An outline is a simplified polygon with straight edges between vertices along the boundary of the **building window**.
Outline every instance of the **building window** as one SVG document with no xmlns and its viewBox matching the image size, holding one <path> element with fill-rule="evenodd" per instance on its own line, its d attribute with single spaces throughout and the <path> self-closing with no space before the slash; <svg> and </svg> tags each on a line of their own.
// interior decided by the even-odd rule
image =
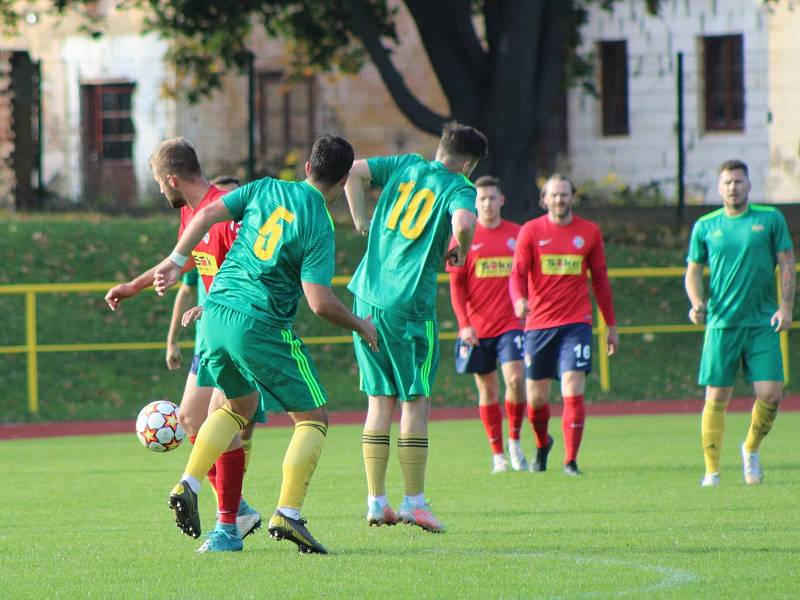
<svg viewBox="0 0 800 600">
<path fill-rule="evenodd" d="M 91 154 L 99 161 L 132 161 L 135 132 L 132 116 L 132 98 L 134 90 L 134 84 L 82 85 L 85 105 L 85 122 L 88 148 Z"/>
<path fill-rule="evenodd" d="M 627 43 L 624 39 L 620 41 L 604 41 L 599 43 L 601 96 L 602 116 L 602 134 L 606 136 L 625 135 L 629 134 L 628 101 L 628 72 Z"/>
<path fill-rule="evenodd" d="M 703 38 L 705 97 L 705 125 L 707 131 L 744 131 L 744 80 L 743 35 L 724 35 Z"/>
<path fill-rule="evenodd" d="M 315 86 L 312 78 L 290 82 L 282 72 L 266 72 L 260 74 L 258 80 L 259 150 L 262 158 L 272 167 L 285 159 L 290 152 L 300 152 L 301 156 L 307 156 L 314 141 L 314 125 Z"/>
</svg>

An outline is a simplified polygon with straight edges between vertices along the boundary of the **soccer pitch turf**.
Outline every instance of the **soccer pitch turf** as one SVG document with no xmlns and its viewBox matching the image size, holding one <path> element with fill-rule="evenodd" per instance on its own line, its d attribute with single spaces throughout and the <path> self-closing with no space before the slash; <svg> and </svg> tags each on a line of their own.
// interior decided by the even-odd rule
<svg viewBox="0 0 800 600">
<path fill-rule="evenodd" d="M 143 449 L 133 435 L 52 438 L 0 442 L 0 462 L 4 469 L 0 531 L 0 578 L 3 598 L 605 598 L 797 598 L 800 593 L 800 437 L 800 413 L 782 413 L 762 449 L 765 484 L 747 487 L 742 481 L 739 450 L 749 418 L 746 414 L 729 414 L 723 455 L 721 487 L 704 489 L 698 485 L 703 469 L 699 438 L 699 415 L 589 417 L 579 462 L 586 475 L 574 479 L 560 472 L 562 446 L 559 419 L 550 421 L 556 442 L 548 473 L 490 473 L 490 455 L 479 421 L 433 421 L 426 495 L 449 531 L 437 536 L 409 526 L 367 528 L 365 520 L 365 488 L 358 426 L 332 426 L 303 511 L 310 530 L 332 552 L 329 556 L 300 555 L 292 543 L 270 540 L 265 528 L 245 540 L 244 552 L 222 555 L 196 555 L 199 543 L 176 530 L 166 500 L 188 457 L 188 445 L 164 456 Z M 278 495 L 282 455 L 291 432 L 286 426 L 257 429 L 244 495 L 268 520 Z M 402 492 L 395 428 L 388 483 L 389 500 L 397 508 Z M 207 483 L 200 497 L 204 531 L 213 528 L 214 507 Z M 530 456 L 534 445 L 526 423 L 523 445 Z"/>
</svg>

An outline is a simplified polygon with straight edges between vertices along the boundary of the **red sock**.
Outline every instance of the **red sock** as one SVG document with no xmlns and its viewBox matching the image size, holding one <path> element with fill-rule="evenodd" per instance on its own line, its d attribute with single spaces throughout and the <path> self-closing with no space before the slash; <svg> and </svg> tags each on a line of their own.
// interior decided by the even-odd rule
<svg viewBox="0 0 800 600">
<path fill-rule="evenodd" d="M 519 440 L 521 427 L 524 417 L 526 404 L 524 402 L 520 403 L 513 403 L 507 400 L 504 402 L 509 423 L 509 438 L 515 440 Z"/>
<path fill-rule="evenodd" d="M 528 417 L 534 431 L 536 440 L 536 448 L 542 448 L 548 445 L 548 425 L 550 417 L 550 408 L 549 403 L 545 403 L 543 406 L 536 408 L 529 404 L 528 407 Z"/>
<path fill-rule="evenodd" d="M 223 453 L 216 461 L 218 488 L 218 509 L 220 522 L 231 524 L 235 523 L 241 497 L 242 485 L 244 473 L 244 450 L 241 448 Z"/>
<path fill-rule="evenodd" d="M 479 412 L 481 420 L 483 424 L 493 453 L 496 454 L 503 454 L 502 425 L 502 415 L 499 403 L 483 406 L 479 406 Z"/>
<path fill-rule="evenodd" d="M 565 449 L 565 462 L 575 461 L 576 459 L 581 442 L 584 428 L 585 418 L 584 395 L 568 396 L 563 397 L 564 407 L 562 418 L 562 428 L 564 437 Z"/>
<path fill-rule="evenodd" d="M 208 480 L 212 487 L 216 490 L 216 464 L 213 464 L 207 475 Z M 194 436 L 189 436 L 189 440 L 192 445 L 194 445 L 196 440 L 197 435 L 192 435 Z"/>
</svg>

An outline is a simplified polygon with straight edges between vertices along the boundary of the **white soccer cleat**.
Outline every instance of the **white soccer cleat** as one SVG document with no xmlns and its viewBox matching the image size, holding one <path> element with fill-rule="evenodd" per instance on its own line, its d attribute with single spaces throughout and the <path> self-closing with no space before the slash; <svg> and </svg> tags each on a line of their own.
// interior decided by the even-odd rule
<svg viewBox="0 0 800 600">
<path fill-rule="evenodd" d="M 512 470 L 517 471 L 526 471 L 528 468 L 528 464 L 521 447 L 520 441 L 518 440 L 508 439 L 508 451 Z"/>
<path fill-rule="evenodd" d="M 720 473 L 706 473 L 701 483 L 701 487 L 712 487 L 720 485 Z"/>
<path fill-rule="evenodd" d="M 762 483 L 763 479 L 763 473 L 760 461 L 760 456 L 758 452 L 747 452 L 743 443 L 741 449 L 743 468 L 743 473 L 746 484 L 751 485 L 758 485 Z"/>
<path fill-rule="evenodd" d="M 493 463 L 492 474 L 498 474 L 496 473 L 506 472 L 508 469 L 508 463 L 505 458 L 503 454 L 497 454 L 493 456 Z"/>
</svg>

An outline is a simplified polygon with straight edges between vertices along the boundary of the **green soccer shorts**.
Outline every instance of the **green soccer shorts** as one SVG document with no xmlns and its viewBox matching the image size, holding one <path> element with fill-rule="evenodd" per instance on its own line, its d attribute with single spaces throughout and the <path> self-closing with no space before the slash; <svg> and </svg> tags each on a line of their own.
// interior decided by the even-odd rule
<svg viewBox="0 0 800 600">
<path fill-rule="evenodd" d="M 720 328 L 706 328 L 698 380 L 699 384 L 717 387 L 729 387 L 734 385 L 735 377 L 741 363 L 745 378 L 748 382 L 763 381 L 783 381 L 782 353 L 780 348 L 779 335 L 770 326 L 764 327 Z"/>
<path fill-rule="evenodd" d="M 379 350 L 374 353 L 358 334 L 354 334 L 355 353 L 360 372 L 360 389 L 370 395 L 396 396 L 402 401 L 414 400 L 418 396 L 430 397 L 439 361 L 438 325 L 435 320 L 411 320 L 396 316 L 356 298 L 354 302 L 354 313 L 363 318 L 370 316 L 377 329 Z"/>
<path fill-rule="evenodd" d="M 202 333 L 197 381 L 198 385 L 218 387 L 230 398 L 242 396 L 257 390 L 260 396 L 260 403 L 252 420 L 266 422 L 266 412 L 303 412 L 322 407 L 327 403 L 327 395 L 321 384 L 315 367 L 305 345 L 291 330 L 276 328 L 236 310 L 209 301 L 205 306 L 201 321 Z"/>
</svg>

